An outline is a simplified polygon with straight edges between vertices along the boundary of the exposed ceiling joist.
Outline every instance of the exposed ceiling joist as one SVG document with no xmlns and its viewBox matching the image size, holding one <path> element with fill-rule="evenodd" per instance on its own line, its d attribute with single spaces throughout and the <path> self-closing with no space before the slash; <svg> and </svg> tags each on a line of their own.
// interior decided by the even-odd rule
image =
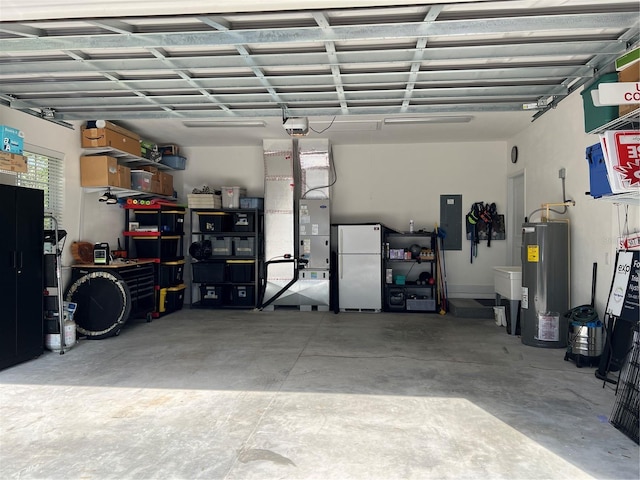
<svg viewBox="0 0 640 480">
<path fill-rule="evenodd" d="M 172 16 L 150 15 L 134 17 L 86 18 L 0 22 L 0 100 L 16 109 L 53 111 L 57 119 L 89 119 L 97 115 L 106 119 L 166 118 L 277 117 L 286 110 L 289 115 L 380 115 L 456 112 L 518 112 L 525 105 L 545 100 L 550 108 L 580 86 L 596 77 L 640 38 L 640 19 L 636 0 L 582 0 L 570 3 L 560 0 L 489 0 L 481 2 L 425 2 L 401 6 L 235 13 L 208 11 Z"/>
</svg>

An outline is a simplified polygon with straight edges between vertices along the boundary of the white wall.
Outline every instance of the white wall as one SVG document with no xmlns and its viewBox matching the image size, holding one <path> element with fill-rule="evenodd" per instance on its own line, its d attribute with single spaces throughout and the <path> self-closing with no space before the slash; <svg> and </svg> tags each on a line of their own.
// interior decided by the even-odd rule
<svg viewBox="0 0 640 480">
<path fill-rule="evenodd" d="M 590 303 L 591 291 L 592 264 L 598 262 L 596 302 L 597 310 L 602 315 L 604 311 L 613 272 L 618 233 L 618 213 L 624 218 L 625 206 L 616 206 L 604 200 L 596 200 L 584 194 L 589 190 L 589 172 L 585 154 L 586 147 L 598 142 L 598 136 L 584 133 L 581 95 L 577 92 L 560 103 L 557 108 L 545 114 L 522 133 L 511 139 L 510 145 L 518 145 L 521 159 L 516 166 L 508 164 L 508 174 L 524 167 L 526 174 L 526 214 L 546 203 L 562 201 L 561 182 L 558 177 L 559 167 L 566 167 L 566 196 L 576 201 L 575 207 L 570 207 L 567 216 L 571 223 L 571 304 L 575 306 Z M 640 230 L 640 208 L 630 206 L 628 215 L 630 231 Z"/>
<path fill-rule="evenodd" d="M 480 201 L 496 202 L 501 212 L 506 210 L 505 158 L 506 142 L 485 143 L 378 145 L 356 145 L 334 146 L 332 150 L 338 180 L 332 189 L 332 223 L 381 222 L 399 231 L 407 231 L 410 218 L 414 220 L 416 228 L 432 231 L 439 220 L 440 194 L 463 194 L 463 215 L 473 202 Z M 185 193 L 202 186 L 240 185 L 247 188 L 248 196 L 262 196 L 264 189 L 264 171 L 262 149 L 254 147 L 196 147 L 184 149 L 189 164 L 184 173 Z M 472 266 L 469 259 L 469 242 L 463 239 L 463 251 L 448 251 L 446 260 L 451 293 L 492 295 L 493 287 L 492 266 L 506 264 L 506 241 L 494 241 L 489 249 L 483 242 L 479 247 L 479 253 Z"/>
</svg>

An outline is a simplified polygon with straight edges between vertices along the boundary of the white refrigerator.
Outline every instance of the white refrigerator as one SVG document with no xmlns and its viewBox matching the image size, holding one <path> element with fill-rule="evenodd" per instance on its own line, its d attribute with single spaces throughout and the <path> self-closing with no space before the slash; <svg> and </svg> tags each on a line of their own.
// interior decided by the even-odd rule
<svg viewBox="0 0 640 480">
<path fill-rule="evenodd" d="M 383 233 L 384 227 L 380 224 L 361 224 L 357 225 L 338 225 L 337 251 L 338 255 L 338 302 L 340 311 L 380 311 L 382 307 L 382 265 Z"/>
</svg>

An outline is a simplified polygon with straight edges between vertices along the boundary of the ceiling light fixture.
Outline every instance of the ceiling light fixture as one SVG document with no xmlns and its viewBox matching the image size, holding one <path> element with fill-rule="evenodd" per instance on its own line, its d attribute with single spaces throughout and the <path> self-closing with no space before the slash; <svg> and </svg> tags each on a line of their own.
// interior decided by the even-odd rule
<svg viewBox="0 0 640 480">
<path fill-rule="evenodd" d="M 470 115 L 460 115 L 458 116 L 436 116 L 414 117 L 394 117 L 384 118 L 383 122 L 385 125 L 402 124 L 434 124 L 457 123 L 469 123 L 474 117 Z"/>
<path fill-rule="evenodd" d="M 188 128 L 260 128 L 266 126 L 266 122 L 261 120 L 233 121 L 228 121 L 222 120 L 220 121 L 187 121 L 183 122 L 183 125 Z"/>
</svg>

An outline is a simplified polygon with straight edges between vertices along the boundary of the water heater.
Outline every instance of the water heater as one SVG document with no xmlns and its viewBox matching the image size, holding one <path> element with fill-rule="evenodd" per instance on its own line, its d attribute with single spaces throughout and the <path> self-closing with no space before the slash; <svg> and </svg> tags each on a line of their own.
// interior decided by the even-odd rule
<svg viewBox="0 0 640 480">
<path fill-rule="evenodd" d="M 522 258 L 521 339 L 523 344 L 538 347 L 560 348 L 568 346 L 568 321 L 563 315 L 570 309 L 569 270 L 570 257 L 569 238 L 569 224 L 565 222 L 523 223 Z"/>
</svg>

